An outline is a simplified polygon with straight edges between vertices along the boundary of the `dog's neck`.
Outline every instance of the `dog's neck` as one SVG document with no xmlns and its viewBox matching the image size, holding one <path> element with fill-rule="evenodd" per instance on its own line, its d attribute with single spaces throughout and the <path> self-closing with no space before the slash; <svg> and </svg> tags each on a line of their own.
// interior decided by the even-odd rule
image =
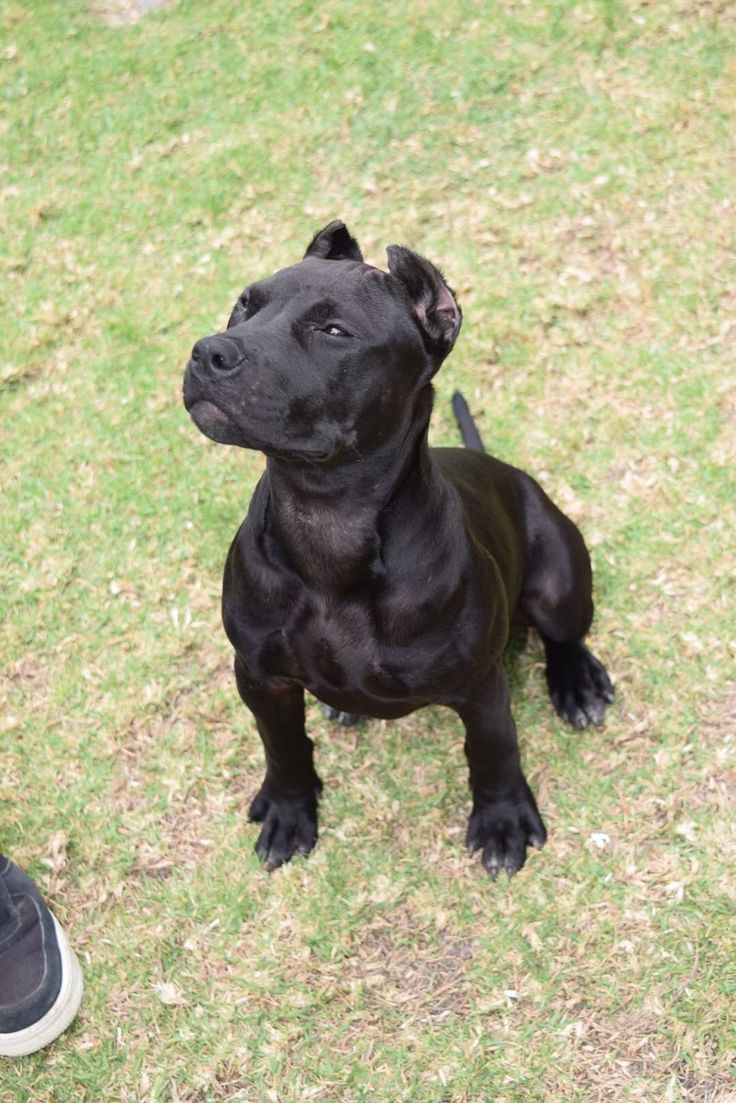
<svg viewBox="0 0 736 1103">
<path fill-rule="evenodd" d="M 422 503 L 431 501 L 441 478 L 431 458 L 427 441 L 431 398 L 425 416 L 413 419 L 406 434 L 368 456 L 356 455 L 334 466 L 292 463 L 270 458 L 267 466 L 269 490 L 268 528 L 288 558 L 290 565 L 311 588 L 343 595 L 358 588 L 379 584 L 384 572 L 383 545 L 386 525 L 381 522 L 393 511 L 394 502 L 405 493 L 411 495 L 413 506 L 408 515 L 418 522 Z M 402 515 L 397 503 L 396 516 Z"/>
</svg>

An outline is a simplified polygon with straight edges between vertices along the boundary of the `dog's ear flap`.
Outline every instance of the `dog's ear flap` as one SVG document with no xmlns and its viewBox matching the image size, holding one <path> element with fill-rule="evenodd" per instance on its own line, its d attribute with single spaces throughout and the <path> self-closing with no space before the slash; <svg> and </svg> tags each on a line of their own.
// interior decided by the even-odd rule
<svg viewBox="0 0 736 1103">
<path fill-rule="evenodd" d="M 387 249 L 389 273 L 402 283 L 411 301 L 422 330 L 432 346 L 444 356 L 450 352 L 458 335 L 462 319 L 462 312 L 452 290 L 439 270 L 429 261 L 403 246 L 391 245 Z"/>
<path fill-rule="evenodd" d="M 344 223 L 340 220 L 334 220 L 317 233 L 306 250 L 305 259 L 311 256 L 329 260 L 347 260 L 363 261 L 362 253 L 357 242 L 351 235 Z"/>
</svg>

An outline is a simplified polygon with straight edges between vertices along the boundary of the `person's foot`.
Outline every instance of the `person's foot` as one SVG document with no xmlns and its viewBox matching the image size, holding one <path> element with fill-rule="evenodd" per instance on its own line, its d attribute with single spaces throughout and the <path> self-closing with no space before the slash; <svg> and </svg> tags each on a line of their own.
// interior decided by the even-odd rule
<svg viewBox="0 0 736 1103">
<path fill-rule="evenodd" d="M 66 1029 L 75 1017 L 81 1000 L 83 986 L 81 970 L 60 926 L 49 910 L 34 883 L 4 856 L 0 855 L 0 1056 L 15 1057 L 31 1053 L 47 1045 Z"/>
</svg>

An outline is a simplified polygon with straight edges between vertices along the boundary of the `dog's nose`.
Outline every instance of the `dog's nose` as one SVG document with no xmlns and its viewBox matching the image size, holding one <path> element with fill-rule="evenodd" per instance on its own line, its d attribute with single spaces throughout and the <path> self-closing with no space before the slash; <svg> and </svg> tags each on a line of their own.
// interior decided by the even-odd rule
<svg viewBox="0 0 736 1103">
<path fill-rule="evenodd" d="M 206 372 L 224 373 L 233 371 L 240 365 L 244 358 L 236 343 L 226 337 L 214 336 L 199 340 L 192 349 L 191 358 L 193 362 Z"/>
</svg>

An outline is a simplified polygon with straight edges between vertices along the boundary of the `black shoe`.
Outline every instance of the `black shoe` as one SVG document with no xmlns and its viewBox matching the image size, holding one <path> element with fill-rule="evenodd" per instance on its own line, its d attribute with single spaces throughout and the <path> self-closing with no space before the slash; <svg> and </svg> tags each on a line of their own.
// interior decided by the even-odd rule
<svg viewBox="0 0 736 1103">
<path fill-rule="evenodd" d="M 34 883 L 6 858 L 0 855 L 0 1056 L 15 1057 L 31 1053 L 47 1045 L 66 1029 L 75 1017 L 81 1000 L 83 985 L 80 967 L 58 923 L 49 910 Z"/>
</svg>

